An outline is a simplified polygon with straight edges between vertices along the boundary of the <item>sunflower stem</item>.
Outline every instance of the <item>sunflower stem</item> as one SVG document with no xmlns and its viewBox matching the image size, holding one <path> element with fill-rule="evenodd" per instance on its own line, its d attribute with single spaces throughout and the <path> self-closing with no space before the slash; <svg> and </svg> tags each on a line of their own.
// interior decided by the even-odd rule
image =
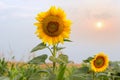
<svg viewBox="0 0 120 80">
<path fill-rule="evenodd" d="M 95 80 L 95 72 L 93 72 L 93 80 Z"/>
<path fill-rule="evenodd" d="M 53 45 L 53 57 L 57 58 L 56 57 L 56 51 L 57 53 L 56 49 L 56 45 Z M 53 62 L 53 73 L 55 70 L 56 66 L 56 62 Z"/>
</svg>

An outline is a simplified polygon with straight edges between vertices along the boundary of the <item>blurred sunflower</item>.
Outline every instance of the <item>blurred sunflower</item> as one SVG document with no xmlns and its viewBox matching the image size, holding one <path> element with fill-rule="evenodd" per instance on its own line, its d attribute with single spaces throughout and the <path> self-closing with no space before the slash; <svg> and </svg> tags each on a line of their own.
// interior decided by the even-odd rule
<svg viewBox="0 0 120 80">
<path fill-rule="evenodd" d="M 106 55 L 102 52 L 98 54 L 93 58 L 95 59 L 91 60 L 90 64 L 91 62 L 91 69 L 95 72 L 101 72 L 105 70 L 108 66 L 109 62 L 108 56 Z"/>
<path fill-rule="evenodd" d="M 39 21 L 35 23 L 35 27 L 36 25 L 37 27 L 36 33 L 39 38 L 43 40 L 42 41 L 46 44 L 47 42 L 49 45 L 53 45 L 60 42 L 61 43 L 63 43 L 65 38 L 69 38 L 70 31 L 71 21 L 66 19 L 66 15 L 64 11 L 60 8 L 56 8 L 55 6 L 52 6 L 48 11 L 39 13 L 36 18 L 37 21 Z"/>
</svg>

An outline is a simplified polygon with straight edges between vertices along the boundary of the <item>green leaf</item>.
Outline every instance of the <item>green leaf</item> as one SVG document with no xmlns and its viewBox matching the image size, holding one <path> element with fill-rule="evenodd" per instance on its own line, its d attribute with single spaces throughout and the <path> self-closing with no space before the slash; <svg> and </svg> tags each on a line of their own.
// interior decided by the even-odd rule
<svg viewBox="0 0 120 80">
<path fill-rule="evenodd" d="M 49 75 L 48 77 L 49 73 L 47 70 L 40 70 L 35 73 L 31 75 L 29 80 L 49 80 Z"/>
<path fill-rule="evenodd" d="M 72 75 L 70 80 L 86 80 L 85 77 L 85 75 L 83 74 L 74 74 L 76 75 Z"/>
<path fill-rule="evenodd" d="M 3 77 L 5 76 L 1 77 L 0 76 L 0 80 L 11 80 L 7 77 Z"/>
<path fill-rule="evenodd" d="M 60 54 L 58 57 L 58 62 L 61 63 L 66 63 L 64 64 L 68 63 L 68 56 L 64 54 Z"/>
<path fill-rule="evenodd" d="M 63 49 L 65 49 L 65 47 L 57 47 L 57 51 L 59 51 Z"/>
<path fill-rule="evenodd" d="M 102 73 L 98 73 L 96 74 L 96 78 L 97 78 L 101 80 L 105 79 L 103 80 L 109 80 L 110 75 L 109 77 L 107 74 L 108 73 L 104 73 L 100 72 Z"/>
<path fill-rule="evenodd" d="M 71 78 L 73 78 L 70 80 L 93 80 L 91 74 L 88 74 L 88 72 L 89 68 L 87 67 L 82 67 L 78 69 L 72 74 Z"/>
<path fill-rule="evenodd" d="M 66 48 L 67 47 L 56 47 L 56 50 L 59 51 Z M 54 47 L 50 48 L 53 49 L 53 48 Z"/>
<path fill-rule="evenodd" d="M 45 49 L 47 47 L 46 44 L 42 43 L 39 44 L 31 50 L 31 53 L 39 50 Z"/>
<path fill-rule="evenodd" d="M 89 67 L 82 67 L 78 69 L 75 69 L 77 70 L 73 73 L 76 74 L 87 74 L 89 71 Z"/>
<path fill-rule="evenodd" d="M 64 63 L 65 64 L 69 63 L 68 62 L 68 56 L 63 54 L 60 54 L 56 59 L 54 56 L 50 56 L 49 59 L 50 61 L 59 63 L 60 64 Z"/>
<path fill-rule="evenodd" d="M 57 80 L 64 80 L 64 75 L 65 77 L 64 73 L 65 75 L 66 65 L 62 64 L 59 66 L 58 76 L 57 74 Z"/>
<path fill-rule="evenodd" d="M 57 58 L 53 57 L 55 56 L 51 56 L 50 55 L 49 60 L 53 62 L 57 62 Z"/>
<path fill-rule="evenodd" d="M 48 70 L 40 70 L 30 76 L 29 80 L 56 80 L 56 75 L 52 73 Z"/>
<path fill-rule="evenodd" d="M 93 57 L 89 57 L 85 60 L 83 60 L 83 62 L 88 63 L 93 59 Z"/>
<path fill-rule="evenodd" d="M 65 42 L 72 42 L 72 41 L 68 39 L 64 39 Z"/>
<path fill-rule="evenodd" d="M 113 76 L 116 80 L 120 80 L 120 76 Z"/>
<path fill-rule="evenodd" d="M 49 80 L 56 80 L 56 75 L 53 71 L 53 69 L 49 68 L 47 70 L 49 73 Z"/>
<path fill-rule="evenodd" d="M 29 61 L 28 63 L 33 64 L 39 64 L 37 65 L 41 64 L 44 64 L 46 59 L 47 59 L 48 55 L 44 54 L 39 56 L 38 56 Z"/>
<path fill-rule="evenodd" d="M 109 66 L 112 67 L 112 71 L 117 72 L 115 73 L 120 73 L 120 62 L 118 61 L 111 62 L 111 60 Z"/>
</svg>

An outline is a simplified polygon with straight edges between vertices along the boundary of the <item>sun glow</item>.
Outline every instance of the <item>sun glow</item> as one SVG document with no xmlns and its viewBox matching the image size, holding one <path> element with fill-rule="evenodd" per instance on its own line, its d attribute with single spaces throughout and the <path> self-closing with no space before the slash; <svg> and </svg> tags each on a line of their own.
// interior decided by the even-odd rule
<svg viewBox="0 0 120 80">
<path fill-rule="evenodd" d="M 101 22 L 97 22 L 96 25 L 97 28 L 102 28 L 103 27 L 103 23 Z"/>
</svg>

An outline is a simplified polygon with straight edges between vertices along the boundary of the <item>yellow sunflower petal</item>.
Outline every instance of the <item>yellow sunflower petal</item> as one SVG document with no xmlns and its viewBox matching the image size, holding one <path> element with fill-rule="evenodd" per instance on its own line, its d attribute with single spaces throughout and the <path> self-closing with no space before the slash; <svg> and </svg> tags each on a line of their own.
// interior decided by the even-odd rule
<svg viewBox="0 0 120 80">
<path fill-rule="evenodd" d="M 57 13 L 58 11 L 58 15 L 56 15 L 63 19 L 66 18 L 66 15 L 64 11 L 60 8 L 58 8 Z"/>
<path fill-rule="evenodd" d="M 56 7 L 54 6 L 52 6 L 48 12 L 49 14 L 54 16 L 57 15 Z"/>
</svg>

